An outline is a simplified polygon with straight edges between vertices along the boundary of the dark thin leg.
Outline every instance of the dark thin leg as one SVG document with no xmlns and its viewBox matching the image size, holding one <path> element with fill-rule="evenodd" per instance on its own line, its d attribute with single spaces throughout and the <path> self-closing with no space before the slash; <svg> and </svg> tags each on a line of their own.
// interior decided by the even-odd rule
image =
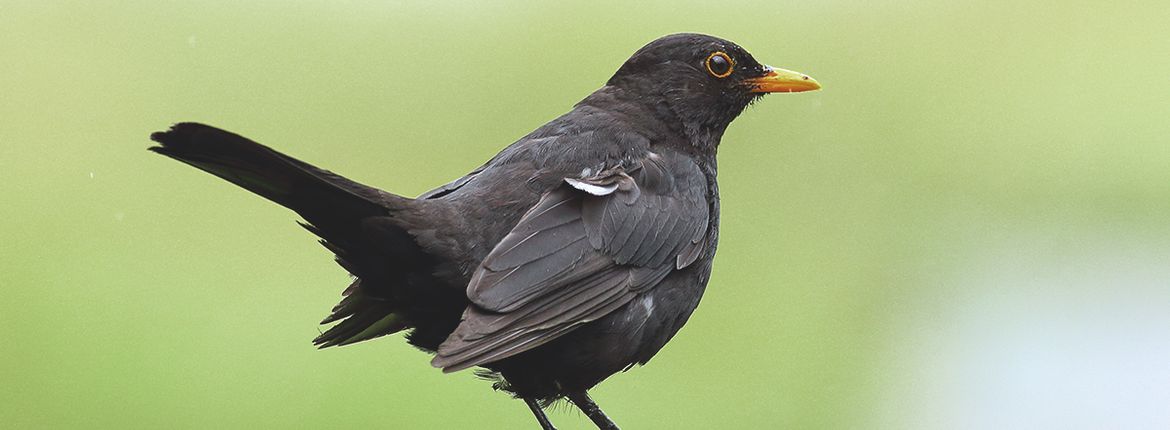
<svg viewBox="0 0 1170 430">
<path fill-rule="evenodd" d="M 556 430 L 556 429 L 543 411 L 538 402 L 534 399 L 524 398 L 525 402 L 529 407 L 542 427 L 542 430 Z"/>
<path fill-rule="evenodd" d="M 598 426 L 599 430 L 620 430 L 616 424 L 608 418 L 600 408 L 588 395 L 586 391 L 576 392 L 570 393 L 566 396 Z"/>
</svg>

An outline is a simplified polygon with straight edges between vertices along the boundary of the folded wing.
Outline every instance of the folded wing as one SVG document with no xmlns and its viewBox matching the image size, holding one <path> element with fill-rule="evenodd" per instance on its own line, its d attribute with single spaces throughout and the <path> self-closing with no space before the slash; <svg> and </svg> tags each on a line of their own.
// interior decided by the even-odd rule
<svg viewBox="0 0 1170 430">
<path fill-rule="evenodd" d="M 460 325 L 440 347 L 432 364 L 449 372 L 499 360 L 549 342 L 581 324 L 600 318 L 628 303 L 638 292 L 655 286 L 672 271 L 690 265 L 704 250 L 709 215 L 706 181 L 694 163 L 682 158 L 674 164 L 651 152 L 647 156 L 581 178 L 566 178 L 564 184 L 546 193 L 537 204 L 526 213 L 511 232 L 486 257 L 469 283 L 467 294 L 473 305 L 469 306 Z"/>
</svg>

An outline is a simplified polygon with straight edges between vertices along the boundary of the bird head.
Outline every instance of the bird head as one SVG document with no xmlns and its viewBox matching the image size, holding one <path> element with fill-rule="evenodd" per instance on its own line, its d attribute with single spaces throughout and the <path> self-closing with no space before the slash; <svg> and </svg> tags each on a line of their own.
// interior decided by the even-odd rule
<svg viewBox="0 0 1170 430">
<path fill-rule="evenodd" d="M 664 120 L 678 122 L 692 138 L 716 144 L 727 126 L 750 104 L 765 94 L 780 92 L 800 92 L 820 89 L 820 83 L 806 75 L 761 64 L 748 52 L 733 42 L 707 35 L 685 33 L 665 36 L 649 43 L 631 56 L 607 83 L 655 109 Z"/>
</svg>

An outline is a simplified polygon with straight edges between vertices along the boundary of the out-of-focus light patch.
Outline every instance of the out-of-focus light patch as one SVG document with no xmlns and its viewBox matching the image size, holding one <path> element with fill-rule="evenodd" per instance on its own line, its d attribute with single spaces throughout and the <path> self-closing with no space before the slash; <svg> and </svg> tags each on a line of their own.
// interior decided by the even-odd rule
<svg viewBox="0 0 1170 430">
<path fill-rule="evenodd" d="M 1105 235 L 1081 238 L 1016 235 L 1012 243 L 986 248 L 985 258 L 976 258 L 947 285 L 940 286 L 940 296 L 920 302 L 906 319 L 896 324 L 888 370 L 881 374 L 880 405 L 874 416 L 875 428 L 966 429 L 1049 429 L 1170 428 L 1170 300 L 1170 246 L 1143 238 L 1122 239 Z"/>
</svg>

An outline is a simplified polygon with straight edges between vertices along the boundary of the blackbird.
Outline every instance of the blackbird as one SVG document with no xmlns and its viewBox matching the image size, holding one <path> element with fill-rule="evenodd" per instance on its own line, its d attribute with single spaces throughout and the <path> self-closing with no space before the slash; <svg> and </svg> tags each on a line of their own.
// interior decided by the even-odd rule
<svg viewBox="0 0 1170 430">
<path fill-rule="evenodd" d="M 806 75 L 761 64 L 736 43 L 702 34 L 674 34 L 657 39 L 635 52 L 602 87 L 586 97 L 568 112 L 528 134 L 467 175 L 413 199 L 359 184 L 224 130 L 196 123 L 182 123 L 151 135 L 153 151 L 202 169 L 296 212 L 354 279 L 322 324 L 337 323 L 312 341 L 321 348 L 346 345 L 404 331 L 410 344 L 434 354 L 431 364 L 447 373 L 475 367 L 498 388 L 524 400 L 544 430 L 554 428 L 541 409 L 566 396 L 601 429 L 618 428 L 588 396 L 586 391 L 613 374 L 647 362 L 676 334 L 698 304 L 709 278 L 718 239 L 719 199 L 716 177 L 716 150 L 727 127 L 748 105 L 766 93 L 817 90 L 821 86 Z"/>
</svg>

